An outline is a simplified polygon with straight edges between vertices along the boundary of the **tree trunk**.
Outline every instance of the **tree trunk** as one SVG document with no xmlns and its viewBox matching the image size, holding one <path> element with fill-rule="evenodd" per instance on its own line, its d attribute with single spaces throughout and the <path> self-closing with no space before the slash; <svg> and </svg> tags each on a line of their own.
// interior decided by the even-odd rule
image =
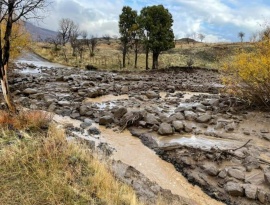
<svg viewBox="0 0 270 205">
<path fill-rule="evenodd" d="M 8 107 L 9 110 L 14 113 L 16 112 L 16 108 L 12 101 L 9 89 L 8 80 L 7 76 L 8 64 L 7 64 L 5 65 L 4 66 L 3 71 L 5 71 L 1 74 L 3 74 L 1 81 L 2 92 L 6 103 Z"/>
<path fill-rule="evenodd" d="M 135 45 L 135 66 L 133 67 L 137 68 L 137 64 L 138 54 L 138 43 L 136 40 Z"/>
<path fill-rule="evenodd" d="M 146 70 L 149 70 L 148 62 L 149 50 L 148 45 L 146 48 Z"/>
<path fill-rule="evenodd" d="M 153 52 L 153 60 L 152 69 L 158 69 L 158 61 L 159 53 L 157 53 Z"/>
<path fill-rule="evenodd" d="M 126 45 L 124 45 L 123 52 L 123 68 L 127 67 L 126 66 L 126 61 L 125 63 L 127 50 L 126 47 Z"/>
</svg>

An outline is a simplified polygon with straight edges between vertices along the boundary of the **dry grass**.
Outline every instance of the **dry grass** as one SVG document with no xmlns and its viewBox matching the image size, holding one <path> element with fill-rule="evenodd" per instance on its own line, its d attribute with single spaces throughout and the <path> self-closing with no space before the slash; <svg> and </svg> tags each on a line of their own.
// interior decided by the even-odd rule
<svg viewBox="0 0 270 205">
<path fill-rule="evenodd" d="M 111 205 L 122 204 L 139 204 L 133 190 L 128 186 L 116 180 L 104 165 L 94 158 L 85 145 L 67 142 L 64 131 L 58 128 L 54 125 L 50 125 L 46 132 L 32 132 L 19 137 L 17 131 L 7 129 L 7 124 L 25 128 L 34 124 L 37 126 L 42 125 L 41 120 L 35 124 L 33 120 L 43 115 L 35 112 L 29 112 L 21 118 L 10 117 L 5 113 L 1 111 L 0 136 L 0 204 L 4 204 L 8 205 L 15 204 L 22 204 L 26 205 L 39 204 L 63 204 L 67 205 L 80 204 L 106 204 Z M 26 123 L 22 122 L 18 123 L 22 119 L 28 122 Z M 45 124 L 48 118 L 44 116 Z"/>
<path fill-rule="evenodd" d="M 217 69 L 221 66 L 223 62 L 229 60 L 242 49 L 249 50 L 253 49 L 252 43 L 192 43 L 188 44 L 183 42 L 177 42 L 175 48 L 174 48 L 162 53 L 159 58 L 159 68 L 165 68 L 173 66 L 187 66 L 187 62 L 191 57 L 194 62 L 193 66 L 215 69 Z M 34 49 L 37 53 L 51 61 L 76 67 L 84 68 L 86 65 L 90 64 L 101 69 L 114 70 L 145 70 L 145 54 L 141 51 L 138 56 L 138 68 L 134 69 L 134 51 L 130 51 L 126 59 L 127 68 L 121 68 L 122 56 L 121 52 L 119 49 L 120 45 L 118 41 L 112 39 L 110 44 L 104 41 L 100 42 L 97 47 L 94 57 L 89 57 L 89 52 L 85 51 L 82 61 L 80 61 L 79 57 L 76 58 L 71 55 L 71 48 L 67 44 L 66 50 L 68 62 L 65 61 L 62 50 L 54 53 L 53 49 L 43 43 L 37 43 Z M 152 57 L 150 53 L 149 58 L 149 67 L 151 67 Z"/>
</svg>

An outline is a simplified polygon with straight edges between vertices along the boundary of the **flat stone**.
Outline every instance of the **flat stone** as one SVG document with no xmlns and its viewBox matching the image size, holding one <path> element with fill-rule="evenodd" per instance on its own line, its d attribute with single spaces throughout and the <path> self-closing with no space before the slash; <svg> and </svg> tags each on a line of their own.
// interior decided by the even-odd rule
<svg viewBox="0 0 270 205">
<path fill-rule="evenodd" d="M 245 173 L 244 175 L 243 171 L 236 169 L 232 168 L 228 170 L 228 175 L 232 177 L 240 180 L 244 180 L 245 178 Z"/>
<path fill-rule="evenodd" d="M 160 124 L 158 120 L 158 116 L 157 118 L 154 114 L 149 114 L 149 112 L 146 116 L 144 121 L 148 124 L 152 125 L 156 124 Z"/>
<path fill-rule="evenodd" d="M 157 93 L 153 91 L 148 91 L 144 94 L 148 97 L 146 98 L 152 99 L 156 98 L 160 98 L 160 97 L 159 93 Z"/>
<path fill-rule="evenodd" d="M 206 123 L 210 121 L 212 117 L 211 115 L 206 114 L 199 116 L 196 120 L 197 122 L 202 123 Z"/>
<path fill-rule="evenodd" d="M 263 183 L 264 183 L 265 179 L 264 180 L 264 175 L 262 171 L 255 171 L 257 172 L 253 172 L 247 175 L 246 175 L 245 179 L 245 183 L 251 183 L 249 184 L 259 185 Z"/>
<path fill-rule="evenodd" d="M 80 127 L 84 129 L 86 129 L 88 127 L 92 125 L 92 121 L 91 123 L 85 122 L 84 122 L 80 124 Z"/>
<path fill-rule="evenodd" d="M 218 174 L 218 178 L 219 177 L 223 179 L 227 177 L 227 171 L 225 170 L 224 170 L 220 171 L 220 173 Z"/>
<path fill-rule="evenodd" d="M 38 90 L 36 89 L 31 88 L 27 88 L 22 92 L 25 94 L 29 94 L 27 95 L 34 94 L 38 93 Z"/>
<path fill-rule="evenodd" d="M 71 103 L 68 101 L 58 101 L 57 103 L 62 106 L 69 106 Z"/>
<path fill-rule="evenodd" d="M 224 188 L 226 192 L 232 196 L 238 197 L 239 196 L 243 196 L 244 194 L 244 190 L 242 186 L 238 183 L 232 182 L 228 182 L 225 186 Z"/>
</svg>

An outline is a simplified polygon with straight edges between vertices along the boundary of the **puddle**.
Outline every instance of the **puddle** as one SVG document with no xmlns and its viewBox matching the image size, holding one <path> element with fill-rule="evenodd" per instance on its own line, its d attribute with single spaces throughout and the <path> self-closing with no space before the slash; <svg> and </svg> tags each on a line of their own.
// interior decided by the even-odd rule
<svg viewBox="0 0 270 205">
<path fill-rule="evenodd" d="M 82 102 L 85 103 L 99 103 L 112 101 L 121 100 L 125 100 L 129 99 L 129 96 L 127 95 L 121 95 L 117 96 L 113 95 L 106 95 L 102 96 L 94 98 L 87 98 Z"/>
<path fill-rule="evenodd" d="M 223 204 L 213 199 L 204 193 L 199 187 L 191 185 L 180 173 L 176 171 L 173 165 L 161 159 L 156 155 L 154 151 L 144 146 L 138 138 L 132 136 L 129 131 L 125 130 L 124 132 L 120 133 L 113 132 L 111 129 L 106 129 L 106 128 L 95 125 L 101 132 L 99 142 L 106 142 L 112 147 L 116 149 L 116 152 L 114 152 L 112 157 L 116 160 L 120 160 L 125 163 L 135 168 L 151 180 L 155 182 L 165 189 L 171 190 L 173 194 L 176 194 L 183 198 L 187 198 L 190 200 L 190 204 L 205 205 L 220 205 Z M 78 128 L 81 122 L 77 120 L 70 119 L 69 117 L 63 117 L 55 115 L 54 120 L 58 123 L 66 125 L 72 124 Z M 82 137 L 87 139 L 87 135 Z"/>
<path fill-rule="evenodd" d="M 185 91 L 184 93 L 183 91 L 184 97 L 181 99 L 186 100 L 187 100 L 193 97 L 193 96 L 200 95 L 213 95 L 209 93 L 197 92 L 193 92 Z"/>
<path fill-rule="evenodd" d="M 191 137 L 187 136 L 179 137 L 176 138 L 176 137 L 169 139 L 164 138 L 159 141 L 161 147 L 168 147 L 176 145 L 181 145 L 190 147 L 197 148 L 204 150 L 209 150 L 212 148 L 217 148 L 221 150 L 228 149 L 234 149 L 242 145 L 237 141 L 220 139 L 208 137 L 204 137 L 196 136 L 192 135 Z"/>
</svg>

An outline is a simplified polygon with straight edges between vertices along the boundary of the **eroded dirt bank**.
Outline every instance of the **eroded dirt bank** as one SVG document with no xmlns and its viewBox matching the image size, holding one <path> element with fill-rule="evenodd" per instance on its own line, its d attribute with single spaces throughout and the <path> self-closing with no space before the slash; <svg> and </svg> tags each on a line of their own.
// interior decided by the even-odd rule
<svg viewBox="0 0 270 205">
<path fill-rule="evenodd" d="M 270 204 L 270 156 L 269 152 L 270 138 L 269 129 L 270 117 L 269 113 L 263 113 L 246 111 L 244 105 L 236 99 L 218 94 L 221 87 L 217 72 L 204 70 L 169 70 L 157 72 L 131 73 L 124 74 L 104 72 L 96 72 L 62 68 L 39 68 L 40 74 L 21 72 L 16 73 L 11 83 L 13 92 L 17 101 L 30 108 L 47 110 L 63 116 L 67 116 L 84 122 L 80 124 L 81 129 L 87 129 L 88 135 L 96 135 L 100 130 L 116 149 L 120 147 L 124 152 L 115 153 L 115 158 L 131 154 L 132 145 L 138 149 L 139 139 L 147 146 L 156 152 L 160 157 L 173 164 L 191 183 L 200 185 L 207 194 L 228 204 Z M 199 199 L 204 195 L 197 194 L 197 188 L 186 188 L 189 184 L 181 179 L 181 184 L 177 180 L 179 176 L 174 178 L 163 178 L 163 174 L 169 171 L 156 169 L 160 176 L 145 172 L 147 177 L 160 183 L 166 180 L 165 184 L 160 186 L 166 189 L 171 186 L 171 190 L 181 188 L 182 182 L 185 187 L 179 194 L 189 196 L 200 204 L 217 204 L 206 197 L 205 202 Z M 148 166 L 155 166 L 162 162 L 155 158 L 144 165 L 144 157 L 136 153 L 139 159 L 134 159 L 134 167 L 141 172 L 140 168 L 147 170 Z M 88 128 L 90 122 L 94 122 L 112 129 L 116 132 L 102 128 Z M 116 134 L 126 129 L 129 128 L 132 134 L 138 138 L 132 138 L 126 139 L 127 132 Z M 153 151 L 149 150 L 149 155 L 155 155 Z M 21 68 L 28 67 L 22 63 Z M 167 164 L 162 166 L 174 168 Z"/>
</svg>

